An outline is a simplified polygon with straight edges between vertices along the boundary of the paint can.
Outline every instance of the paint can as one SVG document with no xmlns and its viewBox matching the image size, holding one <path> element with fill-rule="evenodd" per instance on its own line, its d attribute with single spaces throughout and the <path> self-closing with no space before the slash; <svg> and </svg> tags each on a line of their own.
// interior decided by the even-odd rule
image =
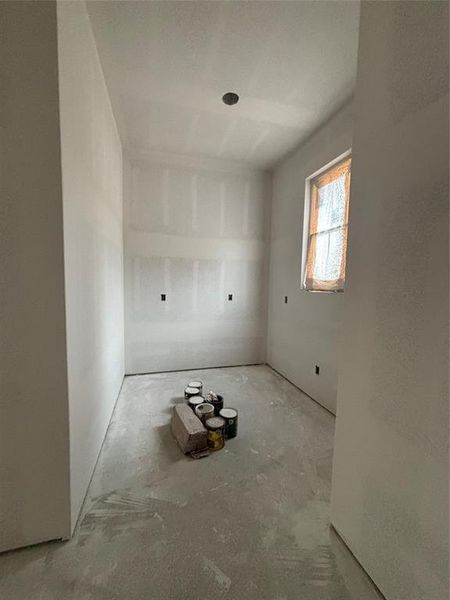
<svg viewBox="0 0 450 600">
<path fill-rule="evenodd" d="M 195 396 L 200 395 L 198 389 L 194 387 L 189 387 L 189 386 L 185 388 L 184 395 L 185 399 L 188 400 L 191 396 Z"/>
<path fill-rule="evenodd" d="M 207 397 L 206 401 L 214 406 L 214 412 L 216 416 L 219 416 L 220 411 L 223 407 L 224 403 L 223 396 L 214 393 L 214 392 L 210 391 Z"/>
<path fill-rule="evenodd" d="M 188 387 L 195 388 L 198 390 L 198 395 L 202 395 L 203 388 L 203 384 L 202 381 L 196 380 L 195 381 L 191 381 L 188 385 Z"/>
<path fill-rule="evenodd" d="M 195 414 L 195 409 L 200 405 L 204 403 L 204 399 L 203 396 L 197 396 L 191 396 L 188 401 L 188 404 Z"/>
<path fill-rule="evenodd" d="M 218 417 L 214 417 L 207 420 L 205 424 L 207 429 L 207 439 L 208 447 L 212 450 L 219 450 L 223 448 L 225 443 L 224 436 L 224 432 L 225 422 L 222 418 Z"/>
<path fill-rule="evenodd" d="M 195 409 L 195 413 L 200 420 L 205 424 L 207 420 L 213 417 L 214 417 L 214 406 L 209 403 L 204 402 L 204 403 L 198 405 Z"/>
<path fill-rule="evenodd" d="M 238 418 L 238 413 L 236 409 L 232 408 L 222 408 L 219 413 L 221 418 L 225 421 L 225 438 L 229 439 L 233 438 L 237 436 Z"/>
</svg>

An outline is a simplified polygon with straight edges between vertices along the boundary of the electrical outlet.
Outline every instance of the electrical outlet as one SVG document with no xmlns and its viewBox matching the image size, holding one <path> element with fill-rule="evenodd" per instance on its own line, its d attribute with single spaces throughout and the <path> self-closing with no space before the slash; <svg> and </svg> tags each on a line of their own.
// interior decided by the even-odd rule
<svg viewBox="0 0 450 600">
<path fill-rule="evenodd" d="M 228 294 L 228 301 L 232 301 L 233 297 L 233 296 L 232 294 Z"/>
<path fill-rule="evenodd" d="M 319 365 L 315 365 L 315 374 L 318 375 L 320 374 L 320 369 Z"/>
<path fill-rule="evenodd" d="M 161 294 L 161 301 L 165 302 L 166 300 L 166 294 Z"/>
</svg>

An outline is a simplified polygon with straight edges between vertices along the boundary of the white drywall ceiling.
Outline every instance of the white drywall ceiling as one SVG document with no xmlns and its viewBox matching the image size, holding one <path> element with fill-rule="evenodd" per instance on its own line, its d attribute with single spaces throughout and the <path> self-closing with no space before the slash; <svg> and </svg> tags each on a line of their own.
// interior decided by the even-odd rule
<svg viewBox="0 0 450 600">
<path fill-rule="evenodd" d="M 155 152 L 180 153 L 240 161 L 256 167 L 270 168 L 311 133 L 352 95 L 356 70 L 359 2 L 256 2 L 167 2 L 133 1 L 121 2 L 95 1 L 87 4 L 122 140 L 126 149 L 150 155 Z M 236 91 L 242 98 L 235 107 L 226 107 L 220 99 L 226 91 Z"/>
</svg>

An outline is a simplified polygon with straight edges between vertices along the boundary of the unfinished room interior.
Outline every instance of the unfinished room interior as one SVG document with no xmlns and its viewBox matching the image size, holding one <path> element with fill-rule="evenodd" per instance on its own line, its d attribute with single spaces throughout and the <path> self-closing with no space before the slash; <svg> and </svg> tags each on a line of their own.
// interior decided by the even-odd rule
<svg viewBox="0 0 450 600">
<path fill-rule="evenodd" d="M 449 9 L 447 0 L 149 1 L 0 1 L 0 345 L 0 599 L 7 600 L 444 600 L 449 598 Z"/>
</svg>

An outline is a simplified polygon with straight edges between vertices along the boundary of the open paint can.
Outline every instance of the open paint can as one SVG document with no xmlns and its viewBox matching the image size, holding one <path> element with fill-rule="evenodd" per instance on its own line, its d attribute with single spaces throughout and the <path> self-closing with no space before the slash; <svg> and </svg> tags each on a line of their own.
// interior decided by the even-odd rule
<svg viewBox="0 0 450 600">
<path fill-rule="evenodd" d="M 208 447 L 212 450 L 219 450 L 223 448 L 225 443 L 224 434 L 225 421 L 219 417 L 214 417 L 206 420 L 207 437 L 207 441 Z"/>
<path fill-rule="evenodd" d="M 233 408 L 222 408 L 219 413 L 221 418 L 225 421 L 225 438 L 229 439 L 233 438 L 237 436 L 238 416 L 237 410 Z"/>
<path fill-rule="evenodd" d="M 188 404 L 194 412 L 195 413 L 196 408 L 200 405 L 204 403 L 204 398 L 201 396 L 196 395 L 198 396 L 191 396 L 188 401 Z"/>
<path fill-rule="evenodd" d="M 207 398 L 207 402 L 211 403 L 214 407 L 214 412 L 216 416 L 219 416 L 220 410 L 223 408 L 224 402 L 223 396 L 215 394 L 216 393 L 210 392 L 209 393 Z"/>
<path fill-rule="evenodd" d="M 195 413 L 200 420 L 205 424 L 207 420 L 213 417 L 214 417 L 214 407 L 209 403 L 204 402 L 204 403 L 198 405 L 195 409 Z"/>
<path fill-rule="evenodd" d="M 198 389 L 198 388 L 187 386 L 189 387 L 186 387 L 184 392 L 184 396 L 186 400 L 189 400 L 190 397 L 193 396 L 201 395 Z"/>
<path fill-rule="evenodd" d="M 188 387 L 192 388 L 196 388 L 198 391 L 198 395 L 202 395 L 203 388 L 203 384 L 202 381 L 196 380 L 195 381 L 191 381 L 188 386 Z"/>
</svg>

